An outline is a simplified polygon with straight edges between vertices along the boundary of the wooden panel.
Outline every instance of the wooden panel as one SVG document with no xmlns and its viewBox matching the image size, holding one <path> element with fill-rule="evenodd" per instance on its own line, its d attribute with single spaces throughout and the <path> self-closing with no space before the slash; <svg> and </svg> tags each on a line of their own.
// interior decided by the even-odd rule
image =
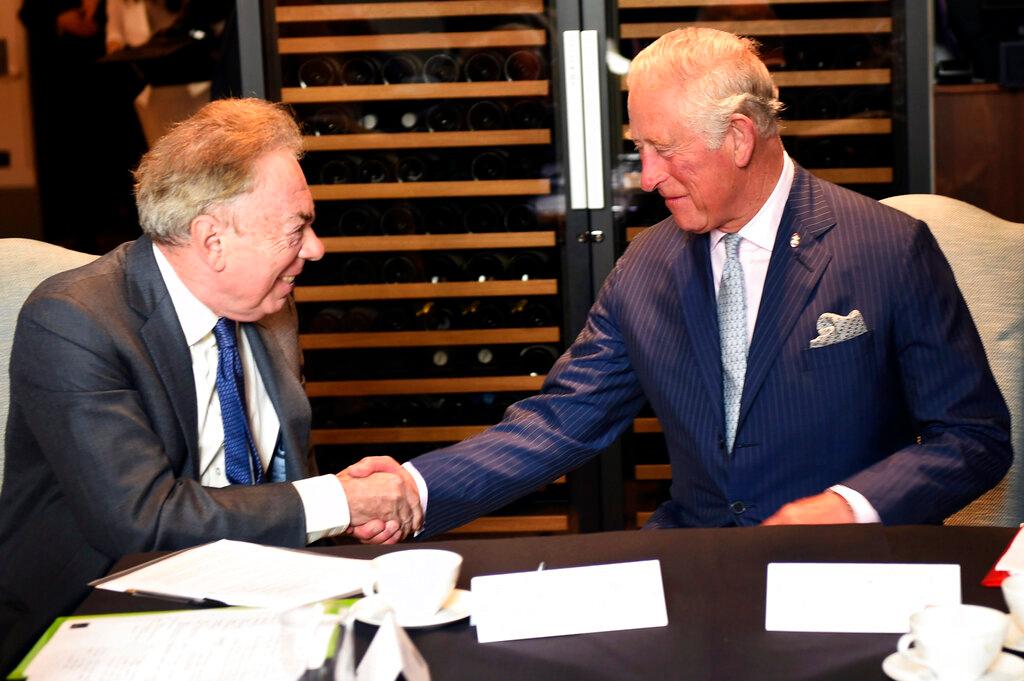
<svg viewBox="0 0 1024 681">
<path fill-rule="evenodd" d="M 451 282 L 435 283 L 381 284 L 295 287 L 294 293 L 296 302 L 316 302 L 362 300 L 390 300 L 471 297 L 556 295 L 558 291 L 558 280 L 500 280 L 480 282 Z"/>
<path fill-rule="evenodd" d="M 642 527 L 653 514 L 653 511 L 648 511 L 644 512 L 636 512 L 636 525 L 638 528 Z"/>
<path fill-rule="evenodd" d="M 633 429 L 635 433 L 658 433 L 662 432 L 661 425 L 657 418 L 647 417 L 643 417 L 634 419 Z"/>
<path fill-rule="evenodd" d="M 826 136 L 872 134 L 890 134 L 892 130 L 892 122 L 890 118 L 854 118 L 850 119 L 834 119 L 782 121 L 781 136 Z"/>
<path fill-rule="evenodd" d="M 543 0 L 505 0 L 498 2 L 491 0 L 448 0 L 437 2 L 404 2 L 285 6 L 276 8 L 276 21 L 282 23 L 316 21 L 344 21 L 372 19 L 422 18 L 522 14 L 539 14 L 544 12 Z"/>
<path fill-rule="evenodd" d="M 837 184 L 878 184 L 891 183 L 893 179 L 893 169 L 884 167 L 877 168 L 838 168 L 808 169 L 813 175 Z"/>
<path fill-rule="evenodd" d="M 744 35 L 767 36 L 816 35 L 874 33 L 889 33 L 892 29 L 892 20 L 888 17 L 868 18 L 816 19 L 729 21 L 688 22 L 666 23 L 662 22 L 644 23 L 621 23 L 621 37 L 625 39 L 634 38 L 656 38 L 675 29 L 687 26 L 703 26 Z"/>
<path fill-rule="evenodd" d="M 1021 160 L 1024 156 L 1024 137 L 1019 133 L 1024 116 L 1024 90 L 1005 90 L 994 84 L 936 86 L 934 97 L 935 127 L 935 171 L 936 193 L 956 198 L 988 211 L 1001 218 L 1016 222 L 1024 222 L 1024 194 L 1021 190 Z"/>
<path fill-rule="evenodd" d="M 317 445 L 379 444 L 402 443 L 458 442 L 485 430 L 488 426 L 452 426 L 389 428 L 315 429 L 311 431 L 312 444 Z"/>
<path fill-rule="evenodd" d="M 635 480 L 672 480 L 671 470 L 671 466 L 667 464 L 643 464 L 635 466 Z"/>
<path fill-rule="evenodd" d="M 545 30 L 500 30 L 480 32 L 389 34 L 325 37 L 281 38 L 278 42 L 280 54 L 338 53 L 348 52 L 427 50 L 433 49 L 538 46 L 546 45 Z"/>
<path fill-rule="evenodd" d="M 346 134 L 314 136 L 303 137 L 303 147 L 308 151 L 407 149 L 524 145 L 546 145 L 551 143 L 551 131 L 547 129 L 530 129 L 526 130 L 504 130 L 437 132 Z"/>
<path fill-rule="evenodd" d="M 560 327 L 474 329 L 439 331 L 362 332 L 303 334 L 299 337 L 300 347 L 305 350 L 334 349 L 443 346 L 508 344 L 525 343 L 557 343 L 560 339 Z"/>
<path fill-rule="evenodd" d="M 351 102 L 362 101 L 437 99 L 549 96 L 549 80 L 519 81 L 432 83 L 391 84 L 387 85 L 349 85 L 302 88 L 298 87 L 282 88 L 282 103 Z"/>
<path fill-rule="evenodd" d="M 391 199 L 406 198 L 540 195 L 550 194 L 551 188 L 550 179 L 520 179 L 515 180 L 462 181 L 444 182 L 398 182 L 365 184 L 310 185 L 313 200 Z"/>
<path fill-rule="evenodd" d="M 458 377 L 415 379 L 361 380 L 353 381 L 313 381 L 305 383 L 306 392 L 309 397 L 342 397 L 359 396 L 491 392 L 534 392 L 539 390 L 543 383 L 545 376 L 498 376 L 494 377 Z"/>
<path fill-rule="evenodd" d="M 808 87 L 862 85 L 883 85 L 891 83 L 891 70 L 883 68 L 875 69 L 845 69 L 802 71 L 775 71 L 771 72 L 773 80 L 778 87 Z M 623 91 L 628 91 L 627 80 L 623 77 L 620 81 L 620 86 Z"/>
<path fill-rule="evenodd" d="M 755 4 L 750 0 L 618 0 L 618 6 L 622 9 L 657 8 L 726 6 L 731 5 L 748 5 Z M 876 3 L 885 2 L 889 0 L 770 0 L 772 5 L 795 4 L 814 4 L 871 2 Z"/>
<path fill-rule="evenodd" d="M 525 515 L 523 516 L 493 516 L 480 518 L 449 532 L 453 533 L 492 533 L 565 532 L 569 530 L 569 521 L 567 515 Z"/>
<path fill-rule="evenodd" d="M 634 227 L 626 227 L 626 238 L 627 242 L 631 241 L 643 231 L 648 228 L 645 226 L 638 226 Z"/>
<path fill-rule="evenodd" d="M 368 236 L 360 237 L 321 237 L 326 252 L 332 253 L 420 251 L 515 248 L 541 248 L 552 247 L 556 245 L 555 233 L 546 231 L 531 232 L 471 233 L 421 235 Z"/>
</svg>

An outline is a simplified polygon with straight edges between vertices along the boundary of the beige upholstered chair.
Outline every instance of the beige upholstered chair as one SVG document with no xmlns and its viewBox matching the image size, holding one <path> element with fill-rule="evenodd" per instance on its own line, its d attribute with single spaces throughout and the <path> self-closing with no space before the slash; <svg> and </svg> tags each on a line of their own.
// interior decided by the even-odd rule
<svg viewBox="0 0 1024 681">
<path fill-rule="evenodd" d="M 1015 526 L 1024 520 L 1024 424 L 1024 279 L 1024 224 L 1009 222 L 962 201 L 938 195 L 916 194 L 886 198 L 881 202 L 927 222 L 949 262 L 978 329 L 995 376 L 1010 409 L 1015 461 L 1009 473 L 998 486 L 947 521 L 952 524 Z"/>
<path fill-rule="evenodd" d="M 96 256 L 73 251 L 39 241 L 17 238 L 0 239 L 0 362 L 2 366 L 0 373 L 0 490 L 3 482 L 3 453 L 2 444 L 4 440 L 9 402 L 9 377 L 8 364 L 17 316 L 25 300 L 38 284 L 53 274 L 85 264 L 93 260 Z"/>
</svg>

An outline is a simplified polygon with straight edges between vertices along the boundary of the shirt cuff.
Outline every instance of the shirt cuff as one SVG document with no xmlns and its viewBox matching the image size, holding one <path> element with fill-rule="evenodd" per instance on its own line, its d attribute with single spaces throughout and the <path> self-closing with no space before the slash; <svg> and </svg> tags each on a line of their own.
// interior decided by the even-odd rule
<svg viewBox="0 0 1024 681">
<path fill-rule="evenodd" d="M 350 512 L 344 488 L 336 476 L 331 474 L 327 474 L 292 482 L 301 499 L 305 512 L 307 543 L 312 543 L 322 538 L 342 534 L 350 525 Z"/>
<path fill-rule="evenodd" d="M 427 508 L 428 492 L 426 484 L 420 473 L 416 469 L 411 462 L 407 462 L 402 465 L 410 474 L 416 482 L 422 514 L 425 520 Z M 415 531 L 413 535 L 415 537 L 421 533 L 422 529 Z"/>
<path fill-rule="evenodd" d="M 835 485 L 829 488 L 829 489 L 843 498 L 852 509 L 856 523 L 880 523 L 881 519 L 878 513 L 867 499 L 860 493 L 850 488 L 843 485 Z"/>
</svg>

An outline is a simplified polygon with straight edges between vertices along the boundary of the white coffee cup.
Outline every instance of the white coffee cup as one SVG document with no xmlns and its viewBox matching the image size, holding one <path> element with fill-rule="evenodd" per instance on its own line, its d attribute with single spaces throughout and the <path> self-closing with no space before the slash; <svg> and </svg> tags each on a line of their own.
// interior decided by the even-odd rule
<svg viewBox="0 0 1024 681">
<path fill-rule="evenodd" d="M 1011 618 L 1021 632 L 1024 632 L 1024 574 L 1012 575 L 1003 580 L 1001 586 L 1005 601 L 1009 609 Z"/>
<path fill-rule="evenodd" d="M 937 681 L 977 681 L 993 663 L 1000 653 L 1009 623 L 1008 615 L 998 610 L 981 606 L 956 604 L 929 607 L 912 615 L 910 619 L 910 632 L 899 638 L 898 651 L 911 661 L 929 668 L 933 673 Z"/>
<path fill-rule="evenodd" d="M 378 596 L 395 614 L 399 620 L 428 618 L 438 612 L 452 593 L 462 564 L 462 556 L 450 551 L 434 549 L 412 549 L 385 554 L 372 559 L 363 589 L 365 596 Z"/>
</svg>

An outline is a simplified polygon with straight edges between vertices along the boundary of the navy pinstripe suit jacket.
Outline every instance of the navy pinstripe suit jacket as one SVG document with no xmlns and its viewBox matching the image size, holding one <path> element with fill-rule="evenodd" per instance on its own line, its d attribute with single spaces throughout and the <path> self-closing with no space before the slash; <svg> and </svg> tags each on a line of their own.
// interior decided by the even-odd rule
<svg viewBox="0 0 1024 681">
<path fill-rule="evenodd" d="M 425 535 L 445 531 L 499 507 L 578 466 L 604 449 L 626 428 L 646 398 L 663 424 L 672 469 L 671 500 L 661 506 L 648 525 L 674 527 L 758 524 L 785 503 L 842 483 L 863 494 L 887 524 L 939 522 L 994 485 L 1006 473 L 1012 458 L 1007 407 L 992 376 L 978 335 L 944 256 L 924 223 L 815 177 L 798 166 L 772 254 L 749 353 L 734 454 L 725 454 L 719 338 L 707 235 L 686 235 L 670 218 L 644 232 L 631 245 L 606 280 L 580 335 L 551 371 L 541 394 L 511 406 L 501 423 L 464 442 L 417 457 L 413 462 L 428 484 Z M 808 348 L 822 312 L 846 313 L 860 309 L 869 332 L 823 348 Z M 790 247 L 791 234 L 800 234 L 799 246 Z"/>
</svg>

